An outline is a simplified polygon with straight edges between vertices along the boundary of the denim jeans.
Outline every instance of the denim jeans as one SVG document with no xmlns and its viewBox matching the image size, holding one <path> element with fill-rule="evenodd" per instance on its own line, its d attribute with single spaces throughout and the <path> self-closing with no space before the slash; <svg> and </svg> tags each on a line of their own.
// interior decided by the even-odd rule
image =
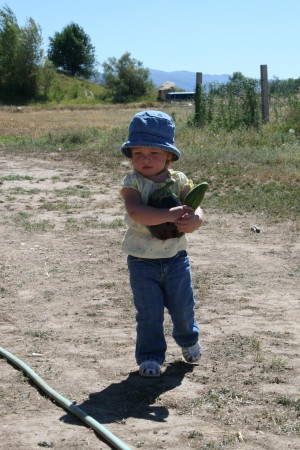
<svg viewBox="0 0 300 450">
<path fill-rule="evenodd" d="M 193 293 L 189 258 L 186 251 L 181 251 L 173 257 L 162 259 L 142 259 L 128 255 L 128 265 L 130 276 L 130 283 L 137 312 L 136 317 L 137 326 L 136 359 L 138 365 L 147 360 L 155 360 L 160 364 L 164 363 L 167 346 L 164 334 L 164 308 L 168 309 L 173 325 L 173 331 L 172 335 L 176 343 L 181 347 L 188 347 L 194 345 L 199 339 L 199 328 L 194 314 L 195 302 Z"/>
</svg>

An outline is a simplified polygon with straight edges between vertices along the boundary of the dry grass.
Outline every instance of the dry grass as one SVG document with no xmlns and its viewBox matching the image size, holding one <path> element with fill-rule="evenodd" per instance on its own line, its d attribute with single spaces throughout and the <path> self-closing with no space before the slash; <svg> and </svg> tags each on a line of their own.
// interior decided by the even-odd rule
<svg viewBox="0 0 300 450">
<path fill-rule="evenodd" d="M 130 120 L 135 113 L 150 106 L 144 105 L 139 105 L 127 107 L 109 106 L 78 108 L 53 108 L 45 110 L 41 109 L 34 109 L 29 107 L 25 107 L 21 109 L 13 108 L 0 108 L 0 132 L 2 136 L 27 137 L 25 136 L 38 137 L 43 136 L 50 132 L 59 132 L 63 130 L 75 130 L 89 128 L 95 128 L 100 130 L 109 131 L 116 127 L 127 127 Z M 179 118 L 186 118 L 192 111 L 192 107 L 168 106 L 155 105 L 150 108 L 164 110 L 170 114 L 174 114 Z"/>
</svg>

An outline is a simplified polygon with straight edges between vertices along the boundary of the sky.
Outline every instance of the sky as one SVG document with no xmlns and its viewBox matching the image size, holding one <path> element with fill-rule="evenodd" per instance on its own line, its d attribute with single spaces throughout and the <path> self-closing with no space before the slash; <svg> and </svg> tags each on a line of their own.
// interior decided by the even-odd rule
<svg viewBox="0 0 300 450">
<path fill-rule="evenodd" d="M 300 34 L 299 30 L 300 0 L 174 0 L 170 1 L 158 0 L 10 0 L 0 1 L 0 9 L 7 5 L 13 11 L 20 27 L 26 26 L 27 20 L 31 17 L 41 28 L 45 53 L 49 45 L 49 38 L 71 23 L 79 25 L 89 37 L 95 49 L 100 73 L 102 64 L 112 57 L 119 59 L 125 52 L 129 52 L 131 57 L 141 62 L 143 67 L 170 72 L 183 70 L 213 75 L 230 74 L 241 72 L 245 77 L 260 78 L 260 65 L 267 65 L 269 78 L 300 78 Z"/>
</svg>

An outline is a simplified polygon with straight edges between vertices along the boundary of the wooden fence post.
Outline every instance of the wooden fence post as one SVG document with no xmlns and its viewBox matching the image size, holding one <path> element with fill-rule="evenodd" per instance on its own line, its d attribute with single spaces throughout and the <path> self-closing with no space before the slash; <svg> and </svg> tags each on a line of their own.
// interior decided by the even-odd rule
<svg viewBox="0 0 300 450">
<path fill-rule="evenodd" d="M 268 78 L 267 65 L 262 65 L 260 66 L 261 76 L 261 89 L 262 109 L 262 119 L 263 123 L 267 123 L 269 120 L 269 97 Z"/>
<path fill-rule="evenodd" d="M 195 99 L 195 111 L 194 122 L 196 126 L 199 126 L 201 122 L 201 103 L 202 83 L 202 72 L 197 72 L 196 75 L 196 80 Z"/>
</svg>

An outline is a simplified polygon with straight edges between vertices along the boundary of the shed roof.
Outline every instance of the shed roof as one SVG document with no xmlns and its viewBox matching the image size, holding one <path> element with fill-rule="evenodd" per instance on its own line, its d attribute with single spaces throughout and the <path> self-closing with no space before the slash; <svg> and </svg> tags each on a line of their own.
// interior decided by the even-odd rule
<svg viewBox="0 0 300 450">
<path fill-rule="evenodd" d="M 176 88 L 176 84 L 173 82 L 167 81 L 163 83 L 159 88 L 159 90 L 163 90 L 174 89 Z"/>
</svg>

